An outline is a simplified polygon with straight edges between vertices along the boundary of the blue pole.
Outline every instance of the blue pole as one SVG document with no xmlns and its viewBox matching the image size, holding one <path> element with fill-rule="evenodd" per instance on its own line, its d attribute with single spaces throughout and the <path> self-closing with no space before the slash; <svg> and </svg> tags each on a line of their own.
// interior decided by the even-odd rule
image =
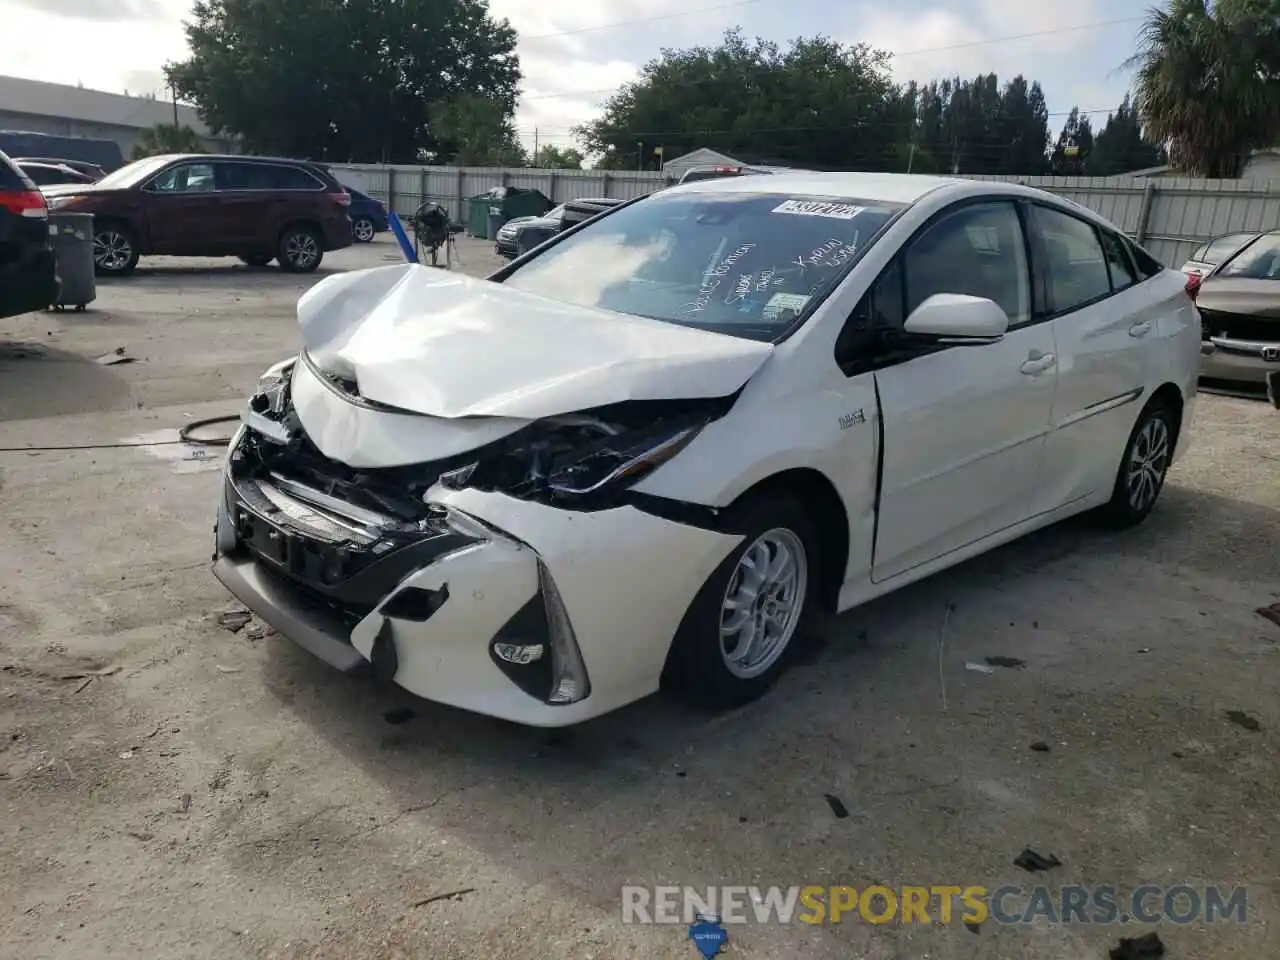
<svg viewBox="0 0 1280 960">
<path fill-rule="evenodd" d="M 406 261 L 413 263 L 418 263 L 415 248 L 409 239 L 397 212 L 389 211 L 389 224 L 399 244 Z"/>
</svg>

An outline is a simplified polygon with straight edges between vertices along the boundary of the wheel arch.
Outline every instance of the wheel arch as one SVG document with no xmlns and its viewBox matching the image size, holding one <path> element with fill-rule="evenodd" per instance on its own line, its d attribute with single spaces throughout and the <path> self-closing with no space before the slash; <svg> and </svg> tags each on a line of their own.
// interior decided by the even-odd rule
<svg viewBox="0 0 1280 960">
<path fill-rule="evenodd" d="M 814 531 L 818 539 L 820 582 L 819 599 L 824 612 L 834 613 L 847 568 L 850 544 L 848 511 L 833 482 L 823 472 L 811 467 L 796 467 L 782 470 L 758 481 L 738 495 L 727 509 L 731 510 L 747 500 L 771 496 L 787 496 L 797 501 L 814 523 Z"/>
<path fill-rule="evenodd" d="M 117 214 L 98 214 L 94 213 L 93 231 L 95 238 L 101 229 L 112 227 L 126 231 L 134 242 L 137 252 L 141 255 L 147 255 L 150 251 L 149 233 L 144 226 L 132 221 L 128 217 Z"/>
</svg>

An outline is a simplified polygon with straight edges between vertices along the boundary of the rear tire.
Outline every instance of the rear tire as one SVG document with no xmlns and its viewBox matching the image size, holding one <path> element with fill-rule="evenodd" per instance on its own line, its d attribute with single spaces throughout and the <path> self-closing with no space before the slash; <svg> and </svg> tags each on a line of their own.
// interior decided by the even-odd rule
<svg viewBox="0 0 1280 960">
<path fill-rule="evenodd" d="M 709 577 L 692 602 L 676 634 L 663 673 L 663 686 L 690 704 L 719 710 L 744 704 L 761 697 L 782 673 L 812 624 L 821 578 L 818 543 L 812 522 L 798 502 L 787 496 L 770 496 L 746 501 L 729 516 L 726 528 L 743 535 L 743 539 Z"/>
<path fill-rule="evenodd" d="M 137 237 L 133 230 L 125 224 L 106 221 L 95 228 L 93 241 L 95 273 L 100 276 L 124 276 L 133 272 L 137 265 L 140 257 Z"/>
<path fill-rule="evenodd" d="M 358 243 L 369 243 L 373 241 L 376 233 L 376 228 L 374 223 L 370 218 L 361 216 L 352 221 L 352 226 L 353 240 Z"/>
<path fill-rule="evenodd" d="M 1161 492 L 1177 441 L 1179 418 L 1176 410 L 1165 400 L 1153 398 L 1141 413 L 1126 444 L 1118 471 L 1111 500 L 1100 509 L 1100 517 L 1107 525 L 1116 528 L 1130 528 L 1142 522 L 1152 510 Z"/>
<path fill-rule="evenodd" d="M 270 264 L 274 258 L 270 255 L 241 255 L 239 258 L 242 262 L 249 266 L 257 268 L 265 267 Z"/>
<path fill-rule="evenodd" d="M 323 247 L 319 232 L 313 227 L 306 225 L 297 225 L 284 228 L 280 236 L 276 258 L 282 270 L 292 273 L 310 273 L 317 269 L 323 258 Z"/>
</svg>

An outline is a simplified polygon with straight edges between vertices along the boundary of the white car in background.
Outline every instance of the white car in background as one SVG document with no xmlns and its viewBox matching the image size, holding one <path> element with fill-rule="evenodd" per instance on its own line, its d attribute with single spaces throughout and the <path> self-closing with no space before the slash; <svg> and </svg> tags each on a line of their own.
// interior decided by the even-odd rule
<svg viewBox="0 0 1280 960">
<path fill-rule="evenodd" d="M 582 722 L 667 686 L 706 706 L 736 705 L 760 696 L 785 667 L 810 617 L 853 607 L 1065 517 L 1096 507 L 1120 526 L 1145 519 L 1189 430 L 1200 354 L 1200 324 L 1180 273 L 1165 269 L 1098 215 L 1042 191 L 1001 183 L 881 174 L 781 174 L 705 181 L 655 193 L 594 218 L 484 280 L 407 264 L 331 276 L 310 289 L 298 305 L 304 351 L 264 375 L 229 455 L 216 525 L 215 573 L 231 592 L 279 631 L 344 671 L 364 671 L 429 699 L 535 726 Z"/>
<path fill-rule="evenodd" d="M 1189 276 L 1201 278 L 1205 277 L 1233 254 L 1258 235 L 1258 231 L 1247 231 L 1228 234 L 1215 237 L 1200 246 L 1193 251 L 1190 257 L 1181 268 L 1181 272 Z"/>
</svg>

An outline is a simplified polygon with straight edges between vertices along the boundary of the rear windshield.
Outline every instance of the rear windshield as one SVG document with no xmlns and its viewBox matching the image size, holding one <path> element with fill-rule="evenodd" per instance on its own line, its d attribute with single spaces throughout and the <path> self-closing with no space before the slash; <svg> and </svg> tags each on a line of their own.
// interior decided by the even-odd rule
<svg viewBox="0 0 1280 960">
<path fill-rule="evenodd" d="M 0 190 L 13 191 L 23 191 L 32 189 L 33 185 L 30 181 L 12 161 L 4 153 L 0 151 Z"/>
<path fill-rule="evenodd" d="M 601 216 L 512 271 L 503 282 L 514 287 L 568 303 L 601 308 L 768 342 L 783 337 L 805 312 L 826 297 L 901 205 L 844 197 L 793 197 L 781 193 L 659 193 Z"/>
<path fill-rule="evenodd" d="M 1280 280 L 1280 233 L 1262 235 L 1221 267 L 1218 272 L 1217 276 L 1251 279 Z"/>
</svg>

